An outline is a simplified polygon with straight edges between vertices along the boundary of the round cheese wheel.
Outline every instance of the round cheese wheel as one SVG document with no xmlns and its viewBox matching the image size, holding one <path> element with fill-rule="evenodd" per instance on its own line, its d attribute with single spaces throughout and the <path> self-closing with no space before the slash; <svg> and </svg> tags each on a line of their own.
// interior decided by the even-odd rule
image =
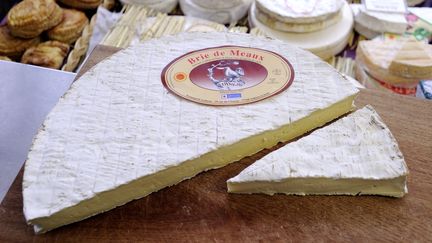
<svg viewBox="0 0 432 243">
<path fill-rule="evenodd" d="M 186 16 L 190 16 L 205 19 L 219 23 L 223 24 L 227 24 L 231 23 L 236 22 L 244 16 L 247 12 L 253 0 L 237 0 L 232 2 L 231 1 L 212 1 L 215 2 L 204 6 L 203 2 L 202 4 L 197 4 L 198 0 L 180 0 L 180 6 L 183 12 Z M 231 2 L 223 8 L 225 2 Z"/>
<path fill-rule="evenodd" d="M 337 23 L 325 29 L 319 31 L 307 33 L 293 33 L 278 31 L 267 26 L 258 20 L 255 15 L 255 4 L 252 5 L 249 16 L 249 22 L 252 27 L 256 27 L 263 31 L 267 35 L 272 38 L 279 39 L 309 51 L 322 58 L 327 59 L 343 50 L 347 43 L 352 32 L 354 21 L 353 15 L 349 6 L 346 2 L 342 9 L 342 19 Z"/>
<path fill-rule="evenodd" d="M 275 0 L 271 1 L 265 0 L 257 0 L 256 5 L 259 10 L 265 13 L 275 19 L 281 22 L 290 23 L 313 23 L 317 22 L 322 21 L 329 18 L 329 16 L 333 15 L 340 11 L 343 6 L 345 1 L 341 0 L 306 0 L 302 1 L 294 0 Z"/>
<path fill-rule="evenodd" d="M 234 8 L 243 4 L 245 2 L 242 0 L 216 0 L 218 1 L 212 0 L 194 0 L 190 1 L 192 2 L 196 5 L 200 6 L 201 8 L 214 9 L 225 9 Z"/>
<path fill-rule="evenodd" d="M 263 12 L 259 8 L 255 8 L 255 15 L 258 20 L 264 24 L 270 27 L 270 28 L 286 32 L 294 32 L 301 33 L 312 32 L 324 29 L 330 26 L 335 24 L 341 20 L 343 12 L 339 11 L 331 15 L 329 15 L 327 19 L 316 22 L 310 23 L 292 23 L 282 22 Z"/>
<path fill-rule="evenodd" d="M 174 10 L 178 3 L 178 0 L 119 0 L 124 4 L 129 4 L 142 5 L 155 10 L 160 11 L 158 12 L 168 13 Z"/>
</svg>

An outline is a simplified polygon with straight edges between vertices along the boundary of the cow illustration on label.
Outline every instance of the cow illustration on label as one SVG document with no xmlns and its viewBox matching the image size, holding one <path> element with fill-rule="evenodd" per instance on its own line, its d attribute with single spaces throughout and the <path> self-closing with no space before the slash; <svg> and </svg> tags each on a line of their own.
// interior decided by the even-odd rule
<svg viewBox="0 0 432 243">
<path fill-rule="evenodd" d="M 221 90 L 230 90 L 233 88 L 238 88 L 244 86 L 246 82 L 241 78 L 246 75 L 244 69 L 240 66 L 238 61 L 227 61 L 223 60 L 216 64 L 212 64 L 210 68 L 208 68 L 208 75 L 209 79 L 213 82 L 216 87 Z M 215 73 L 218 70 L 223 73 L 223 78 L 219 79 L 215 78 Z M 238 66 L 233 70 L 232 66 Z"/>
</svg>

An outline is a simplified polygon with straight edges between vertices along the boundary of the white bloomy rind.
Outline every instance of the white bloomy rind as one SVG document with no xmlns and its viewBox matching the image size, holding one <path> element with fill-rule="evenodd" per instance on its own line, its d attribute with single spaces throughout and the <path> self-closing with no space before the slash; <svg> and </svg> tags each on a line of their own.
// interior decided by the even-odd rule
<svg viewBox="0 0 432 243">
<path fill-rule="evenodd" d="M 42 232 L 83 219 L 123 204 L 184 180 L 206 170 L 223 166 L 276 144 L 281 141 L 286 141 L 324 124 L 351 110 L 353 100 L 358 90 L 329 65 L 308 52 L 279 41 L 260 38 L 245 34 L 223 33 L 184 33 L 180 35 L 154 39 L 118 52 L 95 66 L 76 81 L 47 117 L 42 128 L 36 136 L 25 166 L 23 189 L 24 213 L 27 221 L 36 226 L 34 230 Z M 165 89 L 161 82 L 161 72 L 171 61 L 187 53 L 201 49 L 227 45 L 234 45 L 264 49 L 278 53 L 292 63 L 296 78 L 287 90 L 275 96 L 253 104 L 231 107 L 216 107 L 197 104 L 178 97 Z"/>
<path fill-rule="evenodd" d="M 323 128 L 316 130 L 309 135 L 285 146 L 269 154 L 245 169 L 237 176 L 227 181 L 229 192 L 250 193 L 264 193 L 269 194 L 280 193 L 301 195 L 314 194 L 323 194 L 327 195 L 336 194 L 358 195 L 369 194 L 401 197 L 407 192 L 406 185 L 406 178 L 408 171 L 404 158 L 393 135 L 373 108 L 368 106 L 355 112 Z"/>
<path fill-rule="evenodd" d="M 178 3 L 178 0 L 120 0 L 125 6 L 125 4 L 138 5 L 144 6 L 147 8 L 153 9 L 164 13 L 168 13 L 174 10 Z"/>
<path fill-rule="evenodd" d="M 330 16 L 334 15 L 341 10 L 344 5 L 344 0 L 316 0 L 308 1 L 286 0 L 257 0 L 256 3 L 258 9 L 263 12 L 275 19 L 282 22 L 287 23 L 297 23 L 301 24 L 310 23 L 314 23 L 326 20 Z"/>
</svg>

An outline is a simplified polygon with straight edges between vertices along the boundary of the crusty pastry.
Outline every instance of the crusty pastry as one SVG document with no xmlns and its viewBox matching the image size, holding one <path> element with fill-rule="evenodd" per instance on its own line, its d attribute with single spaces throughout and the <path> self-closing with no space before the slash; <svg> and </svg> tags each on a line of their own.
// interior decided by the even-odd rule
<svg viewBox="0 0 432 243">
<path fill-rule="evenodd" d="M 34 47 L 28 48 L 22 57 L 21 62 L 27 64 L 31 64 L 51 68 L 59 69 L 61 66 L 69 50 L 69 45 L 61 42 L 55 41 L 48 41 L 40 44 Z"/>
<path fill-rule="evenodd" d="M 9 12 L 7 16 L 8 21 L 8 25 L 11 31 L 12 35 L 19 37 L 26 38 L 33 38 L 41 34 L 45 30 L 52 28 L 60 22 L 62 18 L 62 9 L 58 6 L 54 0 L 24 0 L 18 4 L 13 7 Z"/>
<path fill-rule="evenodd" d="M 102 0 L 57 0 L 60 2 L 70 7 L 76 8 L 79 9 L 94 9 L 98 7 L 100 5 L 101 1 Z"/>
<path fill-rule="evenodd" d="M 8 27 L 7 26 L 4 26 L 0 27 L 0 55 L 2 55 L 14 58 L 18 57 L 18 58 L 23 54 L 26 49 L 32 46 L 37 45 L 40 41 L 40 37 L 36 37 L 31 39 L 25 39 L 19 38 L 12 36 Z"/>
<path fill-rule="evenodd" d="M 63 9 L 63 17 L 62 22 L 53 28 L 48 31 L 48 37 L 52 40 L 57 40 L 66 43 L 71 44 L 77 40 L 80 36 L 83 30 L 88 23 L 88 19 L 84 13 L 80 11 L 71 9 Z"/>
<path fill-rule="evenodd" d="M 5 61 L 13 61 L 11 59 L 6 56 L 0 56 L 0 60 Z"/>
</svg>

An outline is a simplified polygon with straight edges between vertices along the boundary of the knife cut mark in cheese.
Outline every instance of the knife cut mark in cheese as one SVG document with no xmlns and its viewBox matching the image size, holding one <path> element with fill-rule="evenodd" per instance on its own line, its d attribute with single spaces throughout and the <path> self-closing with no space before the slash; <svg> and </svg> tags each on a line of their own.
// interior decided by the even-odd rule
<svg viewBox="0 0 432 243">
<path fill-rule="evenodd" d="M 326 63 L 309 53 L 277 40 L 270 40 L 239 33 L 208 33 L 204 36 L 195 32 L 150 40 L 117 53 L 98 64 L 76 81 L 47 117 L 42 128 L 36 136 L 25 166 L 23 185 L 24 214 L 28 223 L 33 224 L 36 232 L 43 232 L 90 217 L 184 180 L 206 170 L 221 167 L 281 142 L 289 140 L 326 123 L 352 110 L 357 89 Z M 224 45 L 232 45 L 259 48 L 279 53 L 292 64 L 296 76 L 289 89 L 268 99 L 248 105 L 229 107 L 216 107 L 197 104 L 178 97 L 164 88 L 160 79 L 163 68 L 174 59 L 195 50 Z"/>
<path fill-rule="evenodd" d="M 323 128 L 317 130 L 309 135 L 287 145 L 269 154 L 248 167 L 235 177 L 227 181 L 228 191 L 234 193 L 263 193 L 272 195 L 278 193 L 300 195 L 381 195 L 395 197 L 401 197 L 407 192 L 406 181 L 408 170 L 402 154 L 399 149 L 396 141 L 390 131 L 372 107 L 367 106 Z"/>
</svg>

